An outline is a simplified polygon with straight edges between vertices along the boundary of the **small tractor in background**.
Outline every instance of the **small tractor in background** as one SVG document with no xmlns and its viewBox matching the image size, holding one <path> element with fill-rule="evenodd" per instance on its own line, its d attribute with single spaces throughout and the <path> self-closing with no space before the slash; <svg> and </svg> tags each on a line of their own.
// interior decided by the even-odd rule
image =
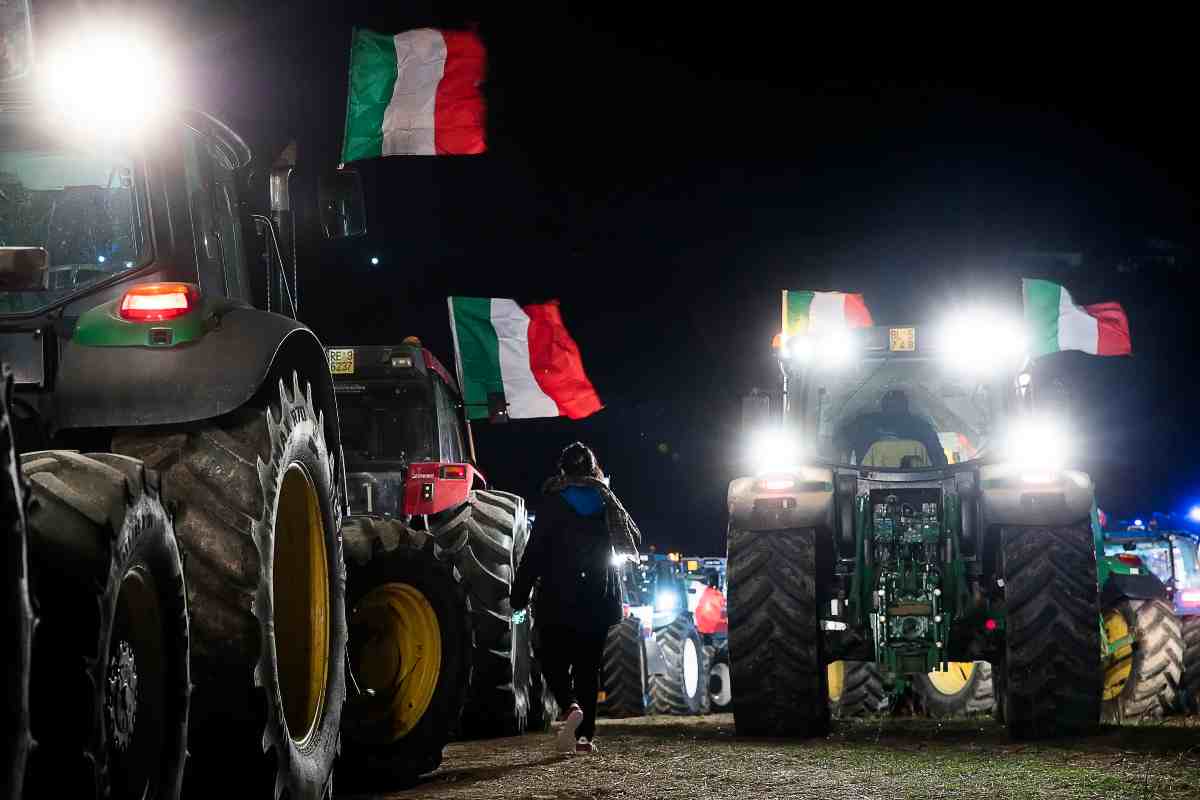
<svg viewBox="0 0 1200 800">
<path fill-rule="evenodd" d="M 523 498 L 491 488 L 475 459 L 472 438 L 455 378 L 419 340 L 412 336 L 395 346 L 329 347 L 328 356 L 340 410 L 350 513 L 343 525 L 348 574 L 350 688 L 345 735 L 361 744 L 346 759 L 378 771 L 386 767 L 417 774 L 435 766 L 449 736 L 476 738 L 543 730 L 556 715 L 533 654 L 530 617 L 512 625 L 509 592 L 530 532 Z"/>
<path fill-rule="evenodd" d="M 617 565 L 622 577 L 624 619 L 609 630 L 602 665 L 601 712 L 611 716 L 638 716 L 647 713 L 689 715 L 706 713 L 709 709 L 708 662 L 704 641 L 688 608 L 689 587 L 682 569 L 679 554 L 641 554 L 639 561 Z"/>
<path fill-rule="evenodd" d="M 1200 536 L 1191 531 L 1160 528 L 1131 524 L 1122 530 L 1104 532 L 1104 546 L 1112 572 L 1127 582 L 1138 581 L 1146 586 L 1144 593 L 1158 595 L 1149 614 L 1146 610 L 1130 608 L 1130 603 L 1113 604 L 1113 611 L 1123 611 L 1118 619 L 1114 612 L 1106 615 L 1105 623 L 1111 646 L 1119 646 L 1110 658 L 1106 691 L 1118 694 L 1130 674 L 1143 675 L 1138 696 L 1158 698 L 1159 714 L 1175 709 L 1162 706 L 1171 702 L 1171 683 L 1178 686 L 1177 705 L 1191 712 L 1200 710 Z M 1133 634 L 1133 643 L 1121 645 L 1120 640 Z"/>
<path fill-rule="evenodd" d="M 784 382 L 778 417 L 765 419 L 750 455 L 757 463 L 753 474 L 733 480 L 728 490 L 729 638 L 737 731 L 743 735 L 820 736 L 830 730 L 829 663 L 870 661 L 886 681 L 950 670 L 952 663 L 989 662 L 995 683 L 996 713 L 1016 739 L 1071 735 L 1094 729 L 1100 723 L 1103 685 L 1092 480 L 1070 467 L 1068 422 L 1037 414 L 1023 399 L 1019 323 L 996 313 L 973 311 L 948 320 L 942 328 L 903 325 L 809 331 L 781 341 L 779 354 Z"/>
<path fill-rule="evenodd" d="M 725 557 L 698 557 L 692 556 L 681 559 L 688 581 L 688 607 L 705 645 L 705 655 L 709 665 L 710 710 L 721 714 L 731 709 L 732 691 L 729 668 L 727 603 L 725 596 L 727 574 Z"/>
</svg>

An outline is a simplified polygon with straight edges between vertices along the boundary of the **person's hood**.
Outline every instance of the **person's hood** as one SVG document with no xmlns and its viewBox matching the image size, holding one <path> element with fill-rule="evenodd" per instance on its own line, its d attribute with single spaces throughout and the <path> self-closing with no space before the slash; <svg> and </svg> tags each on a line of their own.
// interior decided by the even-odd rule
<svg viewBox="0 0 1200 800">
<path fill-rule="evenodd" d="M 603 513 L 604 509 L 603 497 L 597 489 L 589 487 L 569 486 L 561 490 L 561 495 L 576 513 L 584 517 L 591 517 L 598 516 Z"/>
</svg>

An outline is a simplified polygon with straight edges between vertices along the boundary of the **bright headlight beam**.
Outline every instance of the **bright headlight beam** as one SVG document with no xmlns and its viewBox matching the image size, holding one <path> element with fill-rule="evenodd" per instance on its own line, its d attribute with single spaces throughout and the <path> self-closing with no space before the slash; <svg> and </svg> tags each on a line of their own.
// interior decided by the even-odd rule
<svg viewBox="0 0 1200 800">
<path fill-rule="evenodd" d="M 1027 351 L 1027 338 L 1023 322 L 992 309 L 975 307 L 968 307 L 953 313 L 935 329 L 938 348 L 944 360 L 954 369 L 975 373 L 993 372 L 1014 364 Z"/>
<path fill-rule="evenodd" d="M 53 112 L 75 125 L 102 136 L 125 136 L 135 133 L 149 122 L 161 116 L 170 106 L 170 67 L 147 34 L 124 26 L 95 27 L 71 39 L 51 44 L 40 64 L 42 92 Z"/>
<path fill-rule="evenodd" d="M 773 472 L 789 472 L 798 469 L 800 457 L 800 449 L 794 435 L 790 432 L 782 429 L 769 429 L 758 432 L 752 439 L 749 454 L 749 458 L 757 475 Z"/>
<path fill-rule="evenodd" d="M 1007 458 L 1031 473 L 1043 473 L 1062 469 L 1070 456 L 1070 443 L 1065 431 L 1061 426 L 1050 420 L 1040 419 L 1020 420 L 1009 432 L 1007 447 Z"/>
</svg>

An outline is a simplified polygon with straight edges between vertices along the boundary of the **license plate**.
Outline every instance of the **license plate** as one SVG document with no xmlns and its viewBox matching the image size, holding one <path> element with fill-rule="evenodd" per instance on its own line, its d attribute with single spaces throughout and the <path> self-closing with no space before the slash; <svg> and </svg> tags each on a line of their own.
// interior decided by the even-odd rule
<svg viewBox="0 0 1200 800">
<path fill-rule="evenodd" d="M 915 351 L 915 328 L 911 327 L 903 328 L 889 328 L 889 349 L 893 352 L 910 352 Z"/>
<path fill-rule="evenodd" d="M 328 354 L 331 373 L 335 375 L 353 374 L 355 366 L 355 353 L 353 349 L 329 349 Z"/>
<path fill-rule="evenodd" d="M 605 691 L 602 690 L 598 692 L 597 703 L 603 703 L 607 701 L 607 695 Z"/>
</svg>

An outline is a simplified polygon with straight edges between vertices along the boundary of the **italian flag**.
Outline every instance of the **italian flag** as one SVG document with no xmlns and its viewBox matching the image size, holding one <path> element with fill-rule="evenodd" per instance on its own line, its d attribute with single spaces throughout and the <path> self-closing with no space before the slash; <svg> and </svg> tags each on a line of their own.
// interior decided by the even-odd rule
<svg viewBox="0 0 1200 800">
<path fill-rule="evenodd" d="M 489 400 L 503 402 L 510 418 L 519 419 L 566 416 L 573 419 L 585 418 L 604 407 L 584 371 L 578 347 L 565 328 L 557 301 L 520 306 L 512 299 L 459 297 L 449 297 L 448 302 L 458 372 L 468 419 L 489 418 Z"/>
<path fill-rule="evenodd" d="M 1025 318 L 1030 336 L 1029 348 L 1031 357 L 1067 350 L 1079 350 L 1090 354 L 1106 356 L 1130 355 L 1131 351 L 1131 340 L 1127 316 L 1119 303 L 1108 302 L 1085 306 L 1076 306 L 1066 288 L 1048 281 L 1037 279 L 1023 279 L 1022 283 Z"/>
<path fill-rule="evenodd" d="M 390 36 L 356 28 L 352 39 L 347 110 L 342 156 L 343 162 L 389 155 L 435 155 L 478 154 L 486 150 L 484 101 L 480 91 L 486 58 L 482 43 L 474 32 L 421 29 Z"/>
<path fill-rule="evenodd" d="M 782 307 L 783 316 L 782 329 L 784 339 L 800 334 L 847 328 L 869 327 L 874 324 L 861 294 L 850 294 L 838 292 L 792 291 L 783 290 Z"/>
</svg>

